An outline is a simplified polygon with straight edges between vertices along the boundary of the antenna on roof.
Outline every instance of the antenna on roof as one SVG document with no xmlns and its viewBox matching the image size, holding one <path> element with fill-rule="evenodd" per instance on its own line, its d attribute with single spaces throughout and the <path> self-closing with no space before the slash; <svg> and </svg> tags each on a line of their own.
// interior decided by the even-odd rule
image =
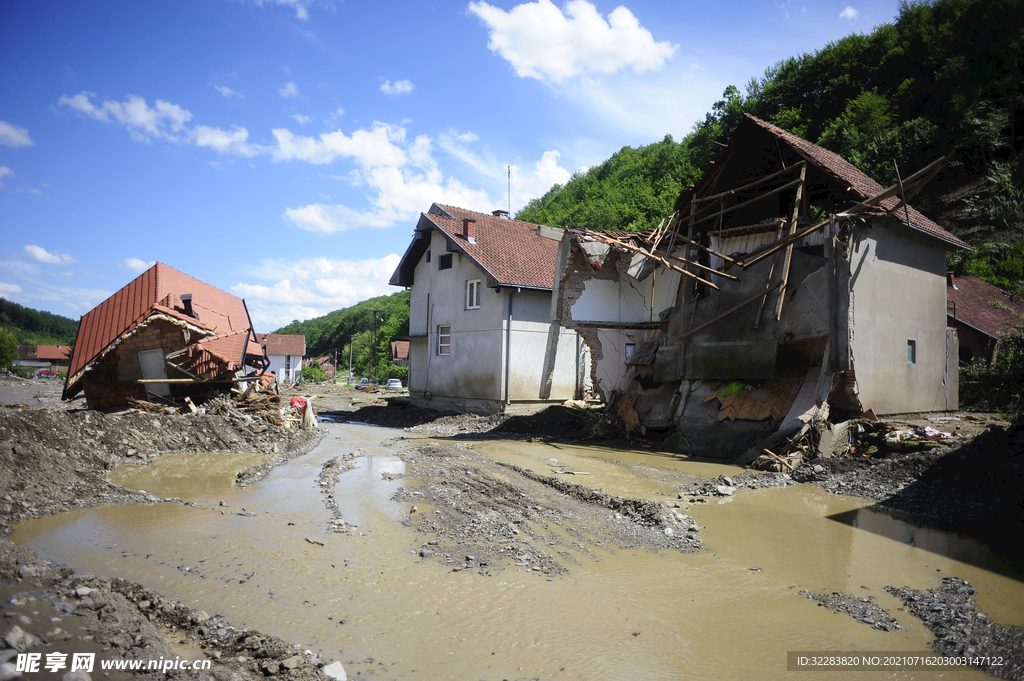
<svg viewBox="0 0 1024 681">
<path fill-rule="evenodd" d="M 508 216 L 511 217 L 511 165 L 507 166 L 508 178 Z"/>
</svg>

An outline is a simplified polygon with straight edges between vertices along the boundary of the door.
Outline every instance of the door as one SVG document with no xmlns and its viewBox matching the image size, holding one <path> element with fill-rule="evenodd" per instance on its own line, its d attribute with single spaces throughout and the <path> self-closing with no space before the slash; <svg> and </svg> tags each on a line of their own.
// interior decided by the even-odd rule
<svg viewBox="0 0 1024 681">
<path fill-rule="evenodd" d="M 165 359 L 162 349 L 156 349 L 139 352 L 139 357 L 143 374 L 143 378 L 148 380 L 157 379 L 167 379 Z M 150 383 L 144 384 L 148 392 L 165 397 L 170 397 L 169 383 Z"/>
</svg>

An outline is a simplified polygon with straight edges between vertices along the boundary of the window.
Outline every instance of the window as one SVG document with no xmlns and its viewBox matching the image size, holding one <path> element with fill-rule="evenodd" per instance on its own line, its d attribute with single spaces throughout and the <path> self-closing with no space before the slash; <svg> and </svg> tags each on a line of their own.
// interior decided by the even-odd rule
<svg viewBox="0 0 1024 681">
<path fill-rule="evenodd" d="M 625 360 L 629 360 L 635 351 L 636 347 L 635 343 L 625 343 Z"/>
<path fill-rule="evenodd" d="M 426 261 L 427 263 L 431 262 L 431 250 L 427 248 L 426 253 Z"/>
<path fill-rule="evenodd" d="M 440 255 L 438 259 L 438 269 L 441 270 L 449 269 L 452 267 L 452 263 L 453 259 L 452 254 L 448 254 Z"/>
<path fill-rule="evenodd" d="M 907 340 L 907 362 L 912 364 L 916 364 L 916 340 Z"/>
<path fill-rule="evenodd" d="M 286 354 L 285 359 L 285 372 L 286 376 L 288 376 L 290 381 L 291 371 L 291 356 Z"/>
<path fill-rule="evenodd" d="M 480 292 L 481 280 L 471 280 L 467 281 L 466 292 L 466 309 L 480 309 Z"/>
<path fill-rule="evenodd" d="M 451 336 L 450 325 L 438 325 L 437 330 L 438 338 L 437 355 L 450 355 L 451 347 Z"/>
</svg>

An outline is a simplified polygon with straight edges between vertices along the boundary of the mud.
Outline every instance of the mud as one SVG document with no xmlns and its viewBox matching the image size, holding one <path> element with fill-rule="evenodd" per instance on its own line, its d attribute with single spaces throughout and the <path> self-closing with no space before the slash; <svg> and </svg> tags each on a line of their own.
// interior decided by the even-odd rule
<svg viewBox="0 0 1024 681">
<path fill-rule="evenodd" d="M 978 658 L 978 663 L 973 665 L 994 676 L 1009 679 L 1024 679 L 1024 627 L 999 625 L 978 608 L 974 600 L 975 590 L 968 582 L 957 577 L 945 577 L 938 588 L 924 591 L 906 587 L 887 587 L 886 591 L 900 599 L 908 611 L 923 621 L 937 637 L 931 645 L 936 652 L 950 656 Z"/>
<path fill-rule="evenodd" d="M 699 525 L 689 517 L 660 503 L 611 495 L 552 476 L 543 476 L 518 466 L 494 461 L 463 445 L 423 446 L 395 453 L 407 464 L 407 477 L 415 478 L 420 484 L 400 489 L 393 498 L 411 504 L 405 523 L 424 537 L 419 556 L 440 561 L 458 571 L 471 568 L 488 575 L 509 563 L 553 577 L 567 572 L 585 555 L 593 555 L 592 548 L 631 550 L 674 549 L 684 551 L 700 551 Z"/>
</svg>

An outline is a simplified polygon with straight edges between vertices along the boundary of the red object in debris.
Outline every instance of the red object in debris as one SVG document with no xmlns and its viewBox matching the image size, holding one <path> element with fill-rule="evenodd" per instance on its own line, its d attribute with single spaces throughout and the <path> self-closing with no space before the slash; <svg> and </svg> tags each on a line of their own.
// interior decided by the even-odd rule
<svg viewBox="0 0 1024 681">
<path fill-rule="evenodd" d="M 296 396 L 291 399 L 290 404 L 291 406 L 301 408 L 299 409 L 305 410 L 307 402 L 304 398 Z"/>
</svg>

